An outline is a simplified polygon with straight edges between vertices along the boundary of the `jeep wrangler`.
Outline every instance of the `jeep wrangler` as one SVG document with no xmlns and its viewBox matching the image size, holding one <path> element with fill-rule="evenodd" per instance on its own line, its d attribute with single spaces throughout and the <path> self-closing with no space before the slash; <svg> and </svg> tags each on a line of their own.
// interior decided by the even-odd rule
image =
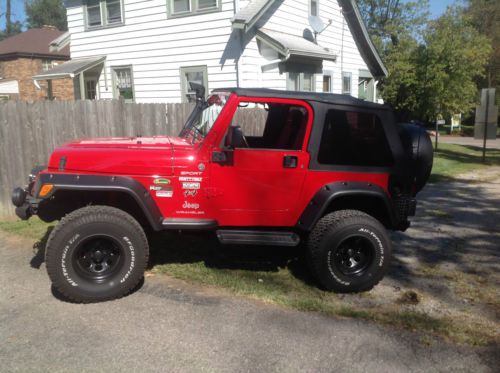
<svg viewBox="0 0 500 373">
<path fill-rule="evenodd" d="M 59 147 L 52 154 L 47 166 L 36 167 L 29 176 L 29 185 L 13 190 L 12 201 L 20 218 L 27 219 L 34 215 L 47 222 L 59 220 L 46 245 L 46 268 L 54 287 L 68 299 L 79 302 L 97 302 L 121 297 L 130 292 L 142 278 L 148 262 L 148 241 L 145 232 L 165 230 L 208 230 L 214 232 L 222 244 L 236 244 L 296 246 L 303 242 L 310 268 L 322 289 L 340 292 L 356 292 L 369 290 L 379 282 L 387 271 L 391 255 L 391 241 L 386 230 L 405 230 L 409 225 L 408 217 L 414 215 L 416 206 L 415 196 L 425 184 L 431 172 L 433 157 L 432 143 L 424 129 L 408 124 L 397 124 L 391 108 L 343 95 L 258 89 L 233 88 L 215 90 L 206 100 L 203 86 L 196 88 L 197 101 L 179 136 L 108 138 L 79 140 Z"/>
</svg>

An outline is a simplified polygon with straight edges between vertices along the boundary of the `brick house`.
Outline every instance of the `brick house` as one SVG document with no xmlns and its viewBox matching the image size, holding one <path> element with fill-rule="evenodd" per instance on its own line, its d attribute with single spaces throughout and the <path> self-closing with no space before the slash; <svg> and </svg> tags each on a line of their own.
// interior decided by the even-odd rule
<svg viewBox="0 0 500 373">
<path fill-rule="evenodd" d="M 69 45 L 58 50 L 50 47 L 51 42 L 66 34 L 52 27 L 45 27 L 38 29 L 32 29 L 0 41 L 0 99 L 12 99 L 32 101 L 48 99 L 69 100 L 74 99 L 73 83 L 72 79 L 62 79 L 38 82 L 40 89 L 36 87 L 33 81 L 33 76 L 48 70 L 70 59 Z"/>
</svg>

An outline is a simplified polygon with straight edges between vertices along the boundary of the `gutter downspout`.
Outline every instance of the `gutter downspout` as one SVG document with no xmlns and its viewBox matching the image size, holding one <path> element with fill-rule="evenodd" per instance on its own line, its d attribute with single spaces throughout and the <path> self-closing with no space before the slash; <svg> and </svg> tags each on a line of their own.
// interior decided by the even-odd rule
<svg viewBox="0 0 500 373">
<path fill-rule="evenodd" d="M 244 31 L 240 29 L 238 33 L 240 52 L 235 64 L 236 76 L 236 84 L 237 88 L 241 88 L 240 75 L 240 63 L 241 57 L 243 53 L 243 37 Z M 233 4 L 234 16 L 239 10 L 239 0 L 233 0 Z"/>
</svg>

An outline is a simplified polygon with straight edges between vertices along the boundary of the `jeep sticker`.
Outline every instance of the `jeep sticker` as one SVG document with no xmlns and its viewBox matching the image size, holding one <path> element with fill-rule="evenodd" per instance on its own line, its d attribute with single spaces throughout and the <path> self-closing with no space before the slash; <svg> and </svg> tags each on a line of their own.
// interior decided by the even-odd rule
<svg viewBox="0 0 500 373">
<path fill-rule="evenodd" d="M 184 201 L 183 205 L 181 206 L 185 209 L 191 209 L 198 210 L 200 206 L 198 203 L 191 203 L 187 201 Z"/>
<path fill-rule="evenodd" d="M 171 190 L 160 190 L 156 192 L 156 196 L 159 198 L 171 198 L 173 195 L 173 191 Z"/>
<path fill-rule="evenodd" d="M 202 178 L 200 177 L 179 177 L 179 181 L 184 182 L 201 182 L 202 180 Z"/>
<path fill-rule="evenodd" d="M 184 192 L 184 196 L 187 197 L 195 197 L 197 194 L 197 190 L 185 190 Z"/>
<path fill-rule="evenodd" d="M 200 189 L 200 183 L 196 182 L 183 182 L 182 185 L 182 189 Z"/>
<path fill-rule="evenodd" d="M 168 179 L 161 178 L 158 178 L 154 179 L 153 183 L 156 184 L 170 184 L 170 180 Z"/>
</svg>

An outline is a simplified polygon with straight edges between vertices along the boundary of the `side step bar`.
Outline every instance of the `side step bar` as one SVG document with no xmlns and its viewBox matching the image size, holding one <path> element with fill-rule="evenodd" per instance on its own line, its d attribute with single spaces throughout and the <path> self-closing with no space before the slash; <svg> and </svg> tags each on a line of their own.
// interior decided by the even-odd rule
<svg viewBox="0 0 500 373">
<path fill-rule="evenodd" d="M 285 246 L 296 246 L 299 244 L 300 240 L 299 236 L 294 232 L 266 231 L 234 230 L 217 230 L 217 237 L 222 244 L 237 244 L 260 245 Z"/>
</svg>

